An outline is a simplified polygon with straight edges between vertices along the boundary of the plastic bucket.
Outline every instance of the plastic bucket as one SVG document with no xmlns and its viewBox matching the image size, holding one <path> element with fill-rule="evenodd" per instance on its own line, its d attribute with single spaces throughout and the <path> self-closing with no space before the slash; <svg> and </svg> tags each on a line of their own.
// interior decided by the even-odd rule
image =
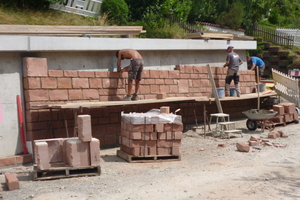
<svg viewBox="0 0 300 200">
<path fill-rule="evenodd" d="M 225 92 L 224 88 L 219 88 L 215 89 L 217 90 L 218 97 L 220 98 L 224 98 L 225 96 Z M 214 94 L 211 95 L 214 97 Z"/>
<path fill-rule="evenodd" d="M 264 83 L 260 83 L 257 85 L 256 83 L 256 88 L 258 88 L 259 92 L 263 92 L 266 91 L 266 84 Z"/>
<path fill-rule="evenodd" d="M 236 93 L 236 89 L 234 88 L 230 88 L 230 96 L 237 96 Z"/>
</svg>

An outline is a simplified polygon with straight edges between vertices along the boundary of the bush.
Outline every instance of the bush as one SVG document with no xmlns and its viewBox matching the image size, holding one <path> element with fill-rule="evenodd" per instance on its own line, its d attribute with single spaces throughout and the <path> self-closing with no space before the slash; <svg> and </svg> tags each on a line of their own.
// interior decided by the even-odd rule
<svg viewBox="0 0 300 200">
<path fill-rule="evenodd" d="M 128 18 L 129 10 L 128 6 L 124 0 L 103 0 L 101 7 L 101 13 L 103 14 L 107 14 L 108 19 L 114 22 L 115 24 L 120 25 L 126 25 L 128 21 Z"/>
</svg>

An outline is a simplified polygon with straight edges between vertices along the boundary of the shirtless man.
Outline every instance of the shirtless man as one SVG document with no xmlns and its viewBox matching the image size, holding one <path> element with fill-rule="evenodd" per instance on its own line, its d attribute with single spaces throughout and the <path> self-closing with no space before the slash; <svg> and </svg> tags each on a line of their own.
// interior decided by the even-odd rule
<svg viewBox="0 0 300 200">
<path fill-rule="evenodd" d="M 122 73 L 124 72 L 128 72 L 128 88 L 127 95 L 121 100 L 125 101 L 138 100 L 138 95 L 137 95 L 139 88 L 144 63 L 142 56 L 136 50 L 130 49 L 123 49 L 116 52 L 116 57 L 118 58 L 117 63 L 117 68 L 118 72 Z M 123 60 L 124 59 L 130 59 L 130 65 L 122 69 L 121 68 L 121 60 Z M 133 80 L 135 80 L 135 92 L 131 97 L 131 93 Z"/>
</svg>

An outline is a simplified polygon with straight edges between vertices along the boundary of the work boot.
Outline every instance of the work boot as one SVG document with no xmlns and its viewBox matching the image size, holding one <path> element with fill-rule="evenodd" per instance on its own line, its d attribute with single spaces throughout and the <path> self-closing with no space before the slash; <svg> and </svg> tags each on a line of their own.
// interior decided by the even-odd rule
<svg viewBox="0 0 300 200">
<path fill-rule="evenodd" d="M 137 94 L 133 94 L 131 100 L 134 101 L 138 100 L 138 95 Z"/>
<path fill-rule="evenodd" d="M 131 95 L 127 95 L 122 99 L 120 100 L 122 101 L 131 101 Z"/>
<path fill-rule="evenodd" d="M 235 86 L 237 97 L 240 97 L 241 93 L 240 88 L 240 84 L 235 84 Z"/>
<path fill-rule="evenodd" d="M 226 97 L 230 96 L 230 84 L 225 84 L 225 95 Z"/>
</svg>

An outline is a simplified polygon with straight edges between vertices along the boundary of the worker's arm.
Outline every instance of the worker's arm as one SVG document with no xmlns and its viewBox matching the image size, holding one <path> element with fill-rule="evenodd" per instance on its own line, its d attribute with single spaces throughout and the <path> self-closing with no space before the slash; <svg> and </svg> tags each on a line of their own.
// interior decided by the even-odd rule
<svg viewBox="0 0 300 200">
<path fill-rule="evenodd" d="M 121 70 L 121 54 L 119 51 L 117 59 L 117 71 L 120 72 Z"/>
<path fill-rule="evenodd" d="M 242 65 L 243 63 L 242 59 L 241 61 L 240 59 L 239 65 Z"/>
<path fill-rule="evenodd" d="M 131 66 L 126 66 L 128 67 L 125 67 L 119 71 L 122 72 L 120 73 L 127 72 L 129 71 L 129 67 Z"/>
<path fill-rule="evenodd" d="M 228 66 L 230 62 L 231 61 L 226 61 L 226 63 L 222 66 L 224 67 Z"/>
<path fill-rule="evenodd" d="M 256 64 L 253 64 L 250 70 L 253 70 L 256 66 Z"/>
</svg>

